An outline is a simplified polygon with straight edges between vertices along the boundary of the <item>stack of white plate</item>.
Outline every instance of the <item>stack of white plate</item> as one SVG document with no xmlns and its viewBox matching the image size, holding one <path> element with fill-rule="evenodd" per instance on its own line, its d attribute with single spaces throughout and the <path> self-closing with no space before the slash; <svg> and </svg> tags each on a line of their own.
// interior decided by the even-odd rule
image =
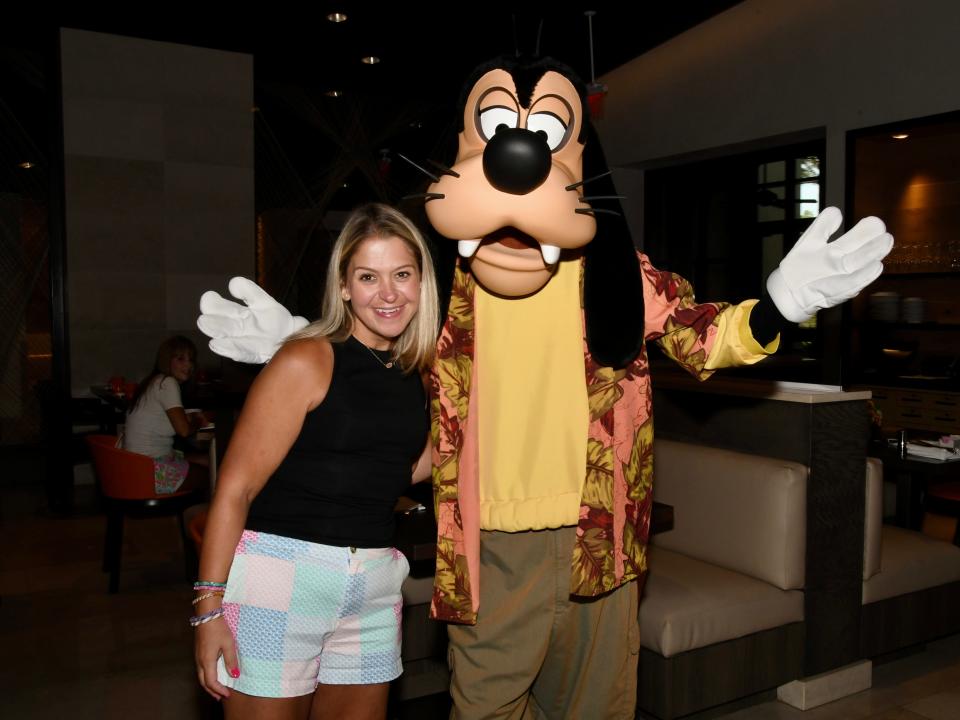
<svg viewBox="0 0 960 720">
<path fill-rule="evenodd" d="M 882 322 L 897 322 L 899 318 L 900 304 L 899 294 L 895 292 L 875 292 L 869 296 L 869 314 L 872 319 Z"/>
</svg>

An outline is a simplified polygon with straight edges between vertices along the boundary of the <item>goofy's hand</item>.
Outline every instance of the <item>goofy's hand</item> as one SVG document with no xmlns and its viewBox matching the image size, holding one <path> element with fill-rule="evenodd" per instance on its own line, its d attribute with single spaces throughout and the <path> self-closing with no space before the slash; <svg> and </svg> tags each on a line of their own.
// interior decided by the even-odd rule
<svg viewBox="0 0 960 720">
<path fill-rule="evenodd" d="M 893 238 L 885 229 L 884 223 L 877 217 L 865 217 L 853 228 L 832 242 L 828 242 L 829 237 L 836 232 L 842 222 L 841 212 L 837 208 L 829 207 L 821 212 L 774 271 L 768 277 L 766 285 L 770 297 L 784 318 L 792 322 L 801 322 L 812 316 L 819 310 L 835 306 L 855 296 L 882 273 L 882 261 L 893 247 Z"/>
<path fill-rule="evenodd" d="M 203 294 L 200 301 L 201 314 L 197 322 L 199 329 L 212 339 L 208 346 L 217 354 L 241 362 L 259 364 L 266 363 L 276 351 L 284 338 L 306 326 L 309 322 L 304 318 L 291 315 L 289 311 L 253 282 L 242 277 L 234 277 L 228 285 L 230 294 L 244 304 L 227 300 L 214 291 L 208 291 Z"/>
</svg>

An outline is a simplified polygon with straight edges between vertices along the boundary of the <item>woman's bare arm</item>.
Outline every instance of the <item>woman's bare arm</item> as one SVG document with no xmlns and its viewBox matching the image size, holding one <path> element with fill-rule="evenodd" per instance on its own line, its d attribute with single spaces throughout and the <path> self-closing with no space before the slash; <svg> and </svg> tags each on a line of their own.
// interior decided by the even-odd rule
<svg viewBox="0 0 960 720">
<path fill-rule="evenodd" d="M 177 435 L 181 437 L 189 437 L 206 424 L 206 419 L 202 413 L 195 413 L 187 414 L 182 406 L 166 409 L 166 413 Z"/>
<path fill-rule="evenodd" d="M 245 525 L 250 504 L 286 455 L 299 433 L 307 413 L 321 403 L 329 387 L 333 364 L 332 348 L 326 340 L 307 339 L 285 345 L 261 372 L 251 388 L 236 426 L 218 476 L 217 487 L 204 533 L 199 571 L 200 581 L 226 582 L 235 549 Z M 223 624 L 209 623 L 198 627 L 197 644 L 197 663 L 202 685 L 215 697 L 228 695 L 229 691 L 217 681 L 215 669 L 217 656 L 222 652 L 229 668 L 236 668 L 235 652 Z M 201 614 L 217 607 L 221 599 L 214 596 L 197 604 L 196 611 Z"/>
<path fill-rule="evenodd" d="M 217 490 L 213 500 L 204 540 L 200 571 L 204 579 L 223 581 L 231 563 L 234 549 L 242 531 L 249 505 L 284 458 L 300 431 L 306 414 L 320 404 L 328 390 L 333 364 L 333 354 L 328 342 L 321 340 L 302 340 L 283 347 L 263 370 L 251 387 L 231 438 L 227 452 L 218 474 Z"/>
</svg>

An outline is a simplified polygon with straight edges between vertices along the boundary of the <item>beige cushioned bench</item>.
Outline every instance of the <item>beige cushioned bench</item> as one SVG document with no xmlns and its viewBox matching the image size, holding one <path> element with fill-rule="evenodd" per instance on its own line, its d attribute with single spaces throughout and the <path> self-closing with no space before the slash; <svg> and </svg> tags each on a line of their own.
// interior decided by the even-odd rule
<svg viewBox="0 0 960 720">
<path fill-rule="evenodd" d="M 924 643 L 935 638 L 960 631 L 960 547 L 928 537 L 920 532 L 883 524 L 882 465 L 879 460 L 868 458 L 867 465 L 864 556 L 861 622 L 861 655 L 869 658 Z"/>
<path fill-rule="evenodd" d="M 641 644 L 665 657 L 794 622 L 803 621 L 803 595 L 806 524 L 806 466 L 794 462 L 659 439 L 654 448 L 654 498 L 675 507 L 674 530 L 654 536 L 649 551 L 649 574 L 640 608 Z"/>
<path fill-rule="evenodd" d="M 949 583 L 960 581 L 960 547 L 928 537 L 919 532 L 884 524 L 882 520 L 882 464 L 876 458 L 868 458 L 866 497 L 864 575 L 862 602 L 866 605 L 902 595 Z"/>
<path fill-rule="evenodd" d="M 654 447 L 654 498 L 675 507 L 674 530 L 655 535 L 649 548 L 649 571 L 640 605 L 641 648 L 638 703 L 641 709 L 663 719 L 680 716 L 783 684 L 800 676 L 802 666 L 805 564 L 807 467 L 794 462 L 660 439 Z"/>
<path fill-rule="evenodd" d="M 404 580 L 401 590 L 403 599 L 401 656 L 405 672 L 394 682 L 394 693 L 397 699 L 403 701 L 446 692 L 449 686 L 449 674 L 446 658 L 446 625 L 428 618 L 433 591 L 434 578 L 432 574 L 424 577 L 409 576 Z"/>
</svg>

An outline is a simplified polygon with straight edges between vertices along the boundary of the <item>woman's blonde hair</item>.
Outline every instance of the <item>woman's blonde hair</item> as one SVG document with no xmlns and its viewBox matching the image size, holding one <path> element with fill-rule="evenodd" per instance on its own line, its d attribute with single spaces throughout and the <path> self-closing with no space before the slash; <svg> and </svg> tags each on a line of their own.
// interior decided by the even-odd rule
<svg viewBox="0 0 960 720">
<path fill-rule="evenodd" d="M 355 317 L 349 302 L 343 299 L 342 292 L 349 262 L 363 241 L 374 238 L 399 238 L 410 248 L 417 262 L 420 278 L 419 309 L 392 347 L 393 358 L 405 372 L 426 370 L 432 364 L 439 327 L 439 312 L 438 293 L 432 258 L 423 236 L 412 222 L 400 212 L 384 204 L 371 203 L 360 207 L 350 214 L 333 247 L 326 275 L 321 318 L 288 337 L 287 341 L 305 338 L 324 337 L 333 342 L 341 342 L 351 335 L 355 321 Z"/>
</svg>

